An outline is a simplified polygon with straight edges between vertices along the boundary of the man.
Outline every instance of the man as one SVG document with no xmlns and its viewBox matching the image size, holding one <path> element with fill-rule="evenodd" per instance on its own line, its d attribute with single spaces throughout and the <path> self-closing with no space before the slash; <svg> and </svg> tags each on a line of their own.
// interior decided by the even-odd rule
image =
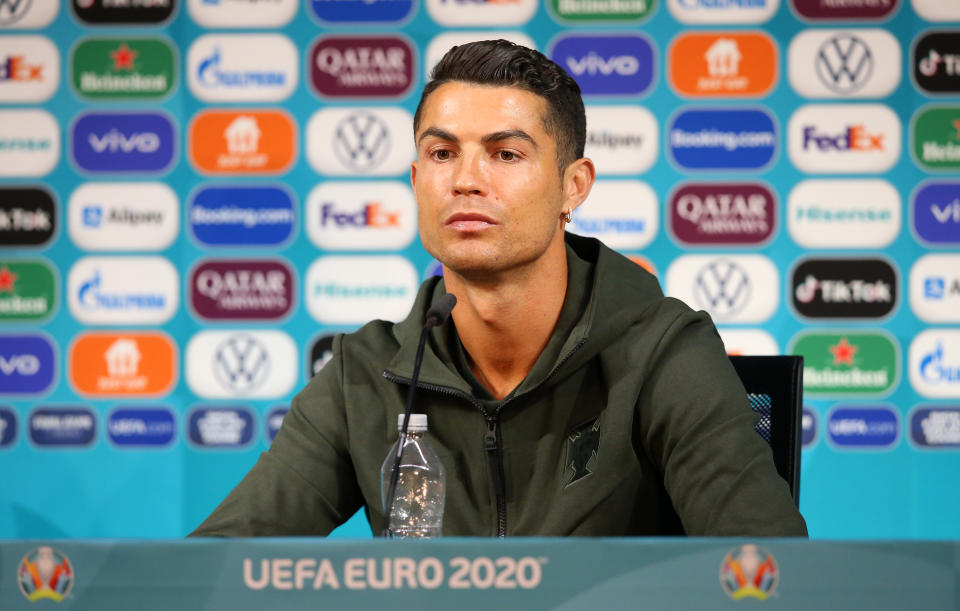
<svg viewBox="0 0 960 611">
<path fill-rule="evenodd" d="M 565 234 L 564 225 L 589 193 L 596 174 L 591 160 L 583 158 L 586 120 L 578 86 L 561 68 L 537 52 L 502 40 L 456 46 L 441 60 L 423 94 L 413 122 L 417 159 L 410 170 L 422 243 L 443 264 L 444 276 L 423 282 L 410 316 L 398 325 L 378 320 L 335 340 L 333 358 L 295 399 L 270 449 L 194 535 L 325 535 L 363 506 L 375 533 L 384 530 L 379 468 L 396 438 L 397 414 L 402 414 L 424 312 L 447 291 L 459 300 L 447 325 L 431 330 L 421 370 L 416 410 L 428 414 L 431 435 L 448 475 L 443 535 L 806 535 L 805 525 L 773 463 L 769 448 L 755 432 L 746 397 L 709 317 L 661 294 L 656 278 L 595 240 Z"/>
</svg>

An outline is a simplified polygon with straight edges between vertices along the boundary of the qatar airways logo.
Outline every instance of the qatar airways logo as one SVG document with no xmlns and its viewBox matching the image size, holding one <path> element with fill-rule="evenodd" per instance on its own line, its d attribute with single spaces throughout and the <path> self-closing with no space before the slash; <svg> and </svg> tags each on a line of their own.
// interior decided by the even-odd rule
<svg viewBox="0 0 960 611">
<path fill-rule="evenodd" d="M 675 192 L 671 199 L 670 226 L 671 232 L 679 241 L 689 244 L 752 244 L 762 243 L 771 237 L 776 223 L 776 200 L 771 190 L 762 184 L 752 183 L 701 183 L 684 185 Z"/>
<path fill-rule="evenodd" d="M 404 39 L 396 36 L 370 37 L 340 36 L 328 36 L 320 39 L 311 49 L 311 82 L 318 95 L 333 97 L 384 97 L 401 96 L 408 92 L 413 83 L 415 62 L 413 46 Z"/>
</svg>

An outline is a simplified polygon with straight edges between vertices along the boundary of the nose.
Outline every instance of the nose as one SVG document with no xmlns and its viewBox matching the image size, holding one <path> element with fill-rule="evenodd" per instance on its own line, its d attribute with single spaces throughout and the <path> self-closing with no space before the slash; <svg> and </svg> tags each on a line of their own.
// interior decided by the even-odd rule
<svg viewBox="0 0 960 611">
<path fill-rule="evenodd" d="M 460 196 L 469 194 L 482 195 L 486 193 L 486 185 L 485 172 L 482 154 L 464 150 L 457 161 L 452 183 L 453 191 Z"/>
</svg>

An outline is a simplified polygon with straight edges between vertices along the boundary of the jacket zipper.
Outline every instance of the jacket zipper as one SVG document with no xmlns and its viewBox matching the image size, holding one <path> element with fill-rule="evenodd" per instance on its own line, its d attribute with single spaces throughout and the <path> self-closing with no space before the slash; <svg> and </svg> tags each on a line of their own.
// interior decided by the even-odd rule
<svg viewBox="0 0 960 611">
<path fill-rule="evenodd" d="M 483 441 L 489 464 L 490 471 L 494 486 L 497 510 L 497 538 L 504 538 L 506 534 L 507 514 L 506 507 L 505 478 L 502 451 L 502 442 L 499 426 L 500 411 L 507 405 L 522 395 L 513 396 L 501 403 L 496 412 L 492 415 L 486 411 L 480 403 L 471 395 L 450 387 L 435 385 L 418 381 L 417 387 L 425 390 L 429 390 L 466 399 L 480 411 L 485 419 L 487 426 Z M 538 387 L 553 377 L 567 360 L 587 342 L 585 338 L 580 340 L 537 386 Z M 382 375 L 385 379 L 397 383 L 410 384 L 411 379 L 401 377 L 385 370 Z"/>
</svg>

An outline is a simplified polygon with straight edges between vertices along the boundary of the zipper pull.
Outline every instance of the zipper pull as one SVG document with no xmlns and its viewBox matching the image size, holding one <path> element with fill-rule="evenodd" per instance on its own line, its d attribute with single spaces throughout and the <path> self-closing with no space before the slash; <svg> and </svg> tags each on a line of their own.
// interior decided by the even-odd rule
<svg viewBox="0 0 960 611">
<path fill-rule="evenodd" d="M 496 429 L 497 423 L 495 419 L 491 419 L 487 421 L 487 430 L 484 436 L 485 451 L 490 452 L 496 452 L 497 448 L 497 438 Z"/>
</svg>

